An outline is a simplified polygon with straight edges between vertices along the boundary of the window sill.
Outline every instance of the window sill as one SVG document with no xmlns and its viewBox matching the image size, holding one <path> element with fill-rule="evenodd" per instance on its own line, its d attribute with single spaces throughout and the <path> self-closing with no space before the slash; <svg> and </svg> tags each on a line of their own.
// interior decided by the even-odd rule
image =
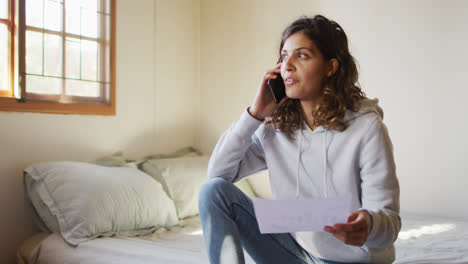
<svg viewBox="0 0 468 264">
<path fill-rule="evenodd" d="M 34 101 L 18 102 L 18 98 L 4 97 L 0 97 L 0 111 L 17 112 L 49 113 L 50 114 L 69 114 L 90 115 L 94 115 L 115 116 L 116 114 L 115 103 L 114 105 L 110 104 L 105 105 L 101 104 L 100 105 L 84 104 L 68 104 L 54 103 Z"/>
</svg>

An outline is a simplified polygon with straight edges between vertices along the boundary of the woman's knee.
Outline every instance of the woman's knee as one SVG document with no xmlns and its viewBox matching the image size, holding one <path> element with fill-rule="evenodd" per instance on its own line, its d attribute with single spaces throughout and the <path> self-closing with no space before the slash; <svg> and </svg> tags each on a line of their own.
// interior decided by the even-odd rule
<svg viewBox="0 0 468 264">
<path fill-rule="evenodd" d="M 222 190 L 226 188 L 227 185 L 232 184 L 227 181 L 227 180 L 217 177 L 219 178 L 213 178 L 204 183 L 200 189 L 199 199 L 205 199 L 210 197 L 216 194 L 219 194 Z"/>
<path fill-rule="evenodd" d="M 220 199 L 224 194 L 228 193 L 230 188 L 234 186 L 231 182 L 228 181 L 223 178 L 217 177 L 218 178 L 213 178 L 204 183 L 200 189 L 199 194 L 199 207 L 203 206 L 216 201 Z"/>
</svg>

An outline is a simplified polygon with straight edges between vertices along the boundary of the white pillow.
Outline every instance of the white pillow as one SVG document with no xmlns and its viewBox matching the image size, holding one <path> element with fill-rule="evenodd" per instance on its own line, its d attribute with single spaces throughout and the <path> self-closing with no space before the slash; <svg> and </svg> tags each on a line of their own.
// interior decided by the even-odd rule
<svg viewBox="0 0 468 264">
<path fill-rule="evenodd" d="M 234 184 L 249 197 L 251 198 L 256 197 L 256 196 L 251 186 L 246 178 L 244 178 L 239 181 L 238 181 Z"/>
<path fill-rule="evenodd" d="M 253 175 L 249 176 L 246 178 L 255 194 L 255 196 L 266 199 L 272 199 L 272 195 L 270 183 L 268 170 L 263 170 Z"/>
<path fill-rule="evenodd" d="M 50 211 L 47 205 L 43 201 L 40 197 L 37 186 L 34 179 L 25 171 L 24 174 L 24 182 L 25 192 L 28 199 L 31 203 L 33 211 L 33 220 L 36 224 L 39 229 L 44 232 L 60 232 L 60 228 L 57 219 Z"/>
<path fill-rule="evenodd" d="M 185 157 L 192 157 L 201 156 L 201 154 L 199 150 L 193 147 L 189 146 L 187 146 L 179 149 L 171 153 L 160 153 L 147 156 L 142 159 L 142 160 L 147 161 L 145 160 L 160 159 L 174 158 Z"/>
<path fill-rule="evenodd" d="M 198 214 L 198 200 L 200 188 L 207 180 L 207 169 L 210 156 L 200 156 L 198 157 L 185 157 L 165 159 L 155 159 L 146 161 L 140 165 L 140 169 L 151 175 L 158 181 L 162 183 L 164 188 L 173 200 L 177 209 L 178 217 L 181 219 Z M 247 181 L 239 181 L 236 184 L 244 193 L 252 197 L 255 196 Z"/>
<path fill-rule="evenodd" d="M 65 240 L 73 245 L 101 236 L 110 236 L 116 234 L 131 236 L 147 234 L 160 227 L 174 225 L 178 223 L 175 206 L 171 200 L 163 190 L 161 184 L 156 181 L 148 175 L 134 168 L 128 167 L 106 167 L 88 163 L 74 162 L 52 162 L 35 164 L 25 169 L 24 177 L 26 192 L 37 212 L 49 229 L 53 232 L 60 232 Z"/>
<path fill-rule="evenodd" d="M 103 166 L 114 167 L 125 167 L 123 166 L 132 167 L 137 167 L 134 165 L 138 162 L 137 161 L 128 159 L 128 158 L 124 156 L 123 152 L 119 151 L 111 155 L 101 157 L 93 162 L 91 163 Z"/>
</svg>

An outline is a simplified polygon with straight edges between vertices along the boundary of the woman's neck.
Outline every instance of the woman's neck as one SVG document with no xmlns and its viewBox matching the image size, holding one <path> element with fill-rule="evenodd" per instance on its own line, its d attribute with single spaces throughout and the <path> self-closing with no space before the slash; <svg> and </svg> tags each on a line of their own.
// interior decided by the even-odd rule
<svg viewBox="0 0 468 264">
<path fill-rule="evenodd" d="M 316 100 L 301 100 L 300 103 L 302 108 L 304 121 L 305 121 L 308 126 L 312 129 L 314 129 L 314 119 L 313 115 L 314 107 L 316 107 L 317 104 L 318 106 L 318 99 L 314 99 Z"/>
</svg>

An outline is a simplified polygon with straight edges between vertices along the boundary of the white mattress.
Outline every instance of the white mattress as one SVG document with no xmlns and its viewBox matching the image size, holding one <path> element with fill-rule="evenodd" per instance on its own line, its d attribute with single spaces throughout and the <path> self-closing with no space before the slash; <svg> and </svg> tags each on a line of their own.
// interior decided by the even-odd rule
<svg viewBox="0 0 468 264">
<path fill-rule="evenodd" d="M 20 263 L 30 264 L 43 263 L 56 264 L 54 263 L 84 264 L 91 263 L 95 264 L 104 263 L 146 263 L 209 263 L 205 251 L 199 217 L 194 217 L 185 221 L 186 226 L 170 229 L 160 229 L 153 234 L 142 237 L 129 238 L 125 237 L 101 238 L 83 243 L 76 247 L 69 246 L 58 234 L 39 234 L 26 241 L 18 251 L 18 259 Z M 468 220 L 433 217 L 425 217 L 413 215 L 402 214 L 403 224 L 399 237 L 395 244 L 397 258 L 395 263 L 468 263 Z M 246 263 L 254 263 L 246 253 Z"/>
<path fill-rule="evenodd" d="M 121 264 L 178 263 L 184 264 L 187 263 L 209 263 L 203 241 L 202 231 L 200 221 L 198 216 L 185 220 L 184 227 L 174 227 L 170 229 L 163 228 L 157 230 L 152 234 L 140 237 L 127 237 L 115 236 L 111 238 L 100 238 L 86 242 L 74 247 L 66 243 L 58 233 L 50 234 L 41 233 L 25 241 L 18 251 L 17 257 L 19 263 L 30 264 L 38 264 L 42 263 L 53 264 L 65 263 L 70 264 L 107 264 L 111 263 L 116 264 Z M 246 263 L 253 264 L 253 260 L 246 254 Z"/>
</svg>

